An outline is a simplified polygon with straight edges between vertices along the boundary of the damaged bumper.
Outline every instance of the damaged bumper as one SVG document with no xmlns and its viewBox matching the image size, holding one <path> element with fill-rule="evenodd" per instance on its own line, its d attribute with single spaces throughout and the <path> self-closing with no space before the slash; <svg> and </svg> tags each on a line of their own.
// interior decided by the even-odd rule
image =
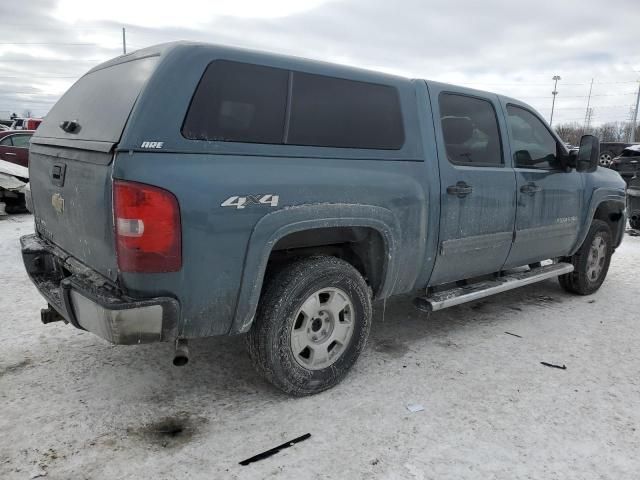
<svg viewBox="0 0 640 480">
<path fill-rule="evenodd" d="M 20 237 L 23 260 L 29 277 L 54 310 L 67 322 L 78 328 L 89 331 L 114 344 L 133 344 L 175 340 L 177 336 L 177 323 L 179 315 L 179 304 L 174 298 L 160 297 L 140 300 L 128 297 L 98 273 L 88 268 L 54 245 L 43 240 L 34 234 Z M 45 311 L 48 321 L 51 321 L 52 311 Z"/>
</svg>

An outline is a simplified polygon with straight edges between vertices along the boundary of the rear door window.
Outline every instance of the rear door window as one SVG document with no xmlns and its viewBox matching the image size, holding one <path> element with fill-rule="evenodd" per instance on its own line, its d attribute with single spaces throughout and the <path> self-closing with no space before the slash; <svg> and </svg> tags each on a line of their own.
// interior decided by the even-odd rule
<svg viewBox="0 0 640 480">
<path fill-rule="evenodd" d="M 454 164 L 477 166 L 499 166 L 503 164 L 503 158 L 501 140 L 496 112 L 491 102 L 487 100 L 465 95 L 444 93 L 439 96 L 440 116 L 443 136 L 449 161 Z"/>
<path fill-rule="evenodd" d="M 217 60 L 208 66 L 195 92 L 183 124 L 182 133 L 187 139 L 255 143 L 369 149 L 400 149 L 405 141 L 400 104 L 396 89 L 388 86 L 229 61 Z"/>
<path fill-rule="evenodd" d="M 14 147 L 24 148 L 28 148 L 29 146 L 29 141 L 31 137 L 31 135 L 14 135 L 12 138 L 12 142 Z"/>
</svg>

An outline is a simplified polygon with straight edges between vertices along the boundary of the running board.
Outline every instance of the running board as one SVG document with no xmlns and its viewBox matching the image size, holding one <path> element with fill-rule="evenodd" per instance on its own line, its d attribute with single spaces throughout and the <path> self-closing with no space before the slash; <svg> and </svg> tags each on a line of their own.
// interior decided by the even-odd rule
<svg viewBox="0 0 640 480">
<path fill-rule="evenodd" d="M 491 280 L 483 281 L 434 293 L 427 297 L 415 298 L 415 307 L 428 312 L 435 311 L 483 298 L 499 293 L 562 275 L 570 273 L 575 269 L 571 263 L 558 263 L 534 268 L 525 272 L 511 273 Z"/>
</svg>

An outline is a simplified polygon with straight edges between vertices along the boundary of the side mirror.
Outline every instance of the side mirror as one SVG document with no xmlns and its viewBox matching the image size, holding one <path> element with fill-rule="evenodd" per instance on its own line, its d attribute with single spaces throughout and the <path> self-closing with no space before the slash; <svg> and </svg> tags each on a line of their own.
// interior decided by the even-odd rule
<svg viewBox="0 0 640 480">
<path fill-rule="evenodd" d="M 581 139 L 577 157 L 577 171 L 591 172 L 597 169 L 599 162 L 600 151 L 598 138 L 592 135 L 584 135 Z"/>
</svg>

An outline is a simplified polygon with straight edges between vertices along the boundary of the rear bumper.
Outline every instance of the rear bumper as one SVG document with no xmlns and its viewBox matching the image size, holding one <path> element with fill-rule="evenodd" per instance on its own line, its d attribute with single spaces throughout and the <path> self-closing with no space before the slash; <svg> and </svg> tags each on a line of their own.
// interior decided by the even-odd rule
<svg viewBox="0 0 640 480">
<path fill-rule="evenodd" d="M 78 328 L 89 331 L 114 344 L 136 344 L 175 340 L 177 336 L 177 324 L 179 316 L 179 304 L 175 299 L 168 297 L 159 297 L 147 299 L 136 299 L 128 297 L 101 275 L 83 265 L 54 245 L 41 239 L 36 235 L 28 235 L 20 238 L 23 259 L 28 275 L 34 284 L 47 301 L 65 320 Z"/>
</svg>

